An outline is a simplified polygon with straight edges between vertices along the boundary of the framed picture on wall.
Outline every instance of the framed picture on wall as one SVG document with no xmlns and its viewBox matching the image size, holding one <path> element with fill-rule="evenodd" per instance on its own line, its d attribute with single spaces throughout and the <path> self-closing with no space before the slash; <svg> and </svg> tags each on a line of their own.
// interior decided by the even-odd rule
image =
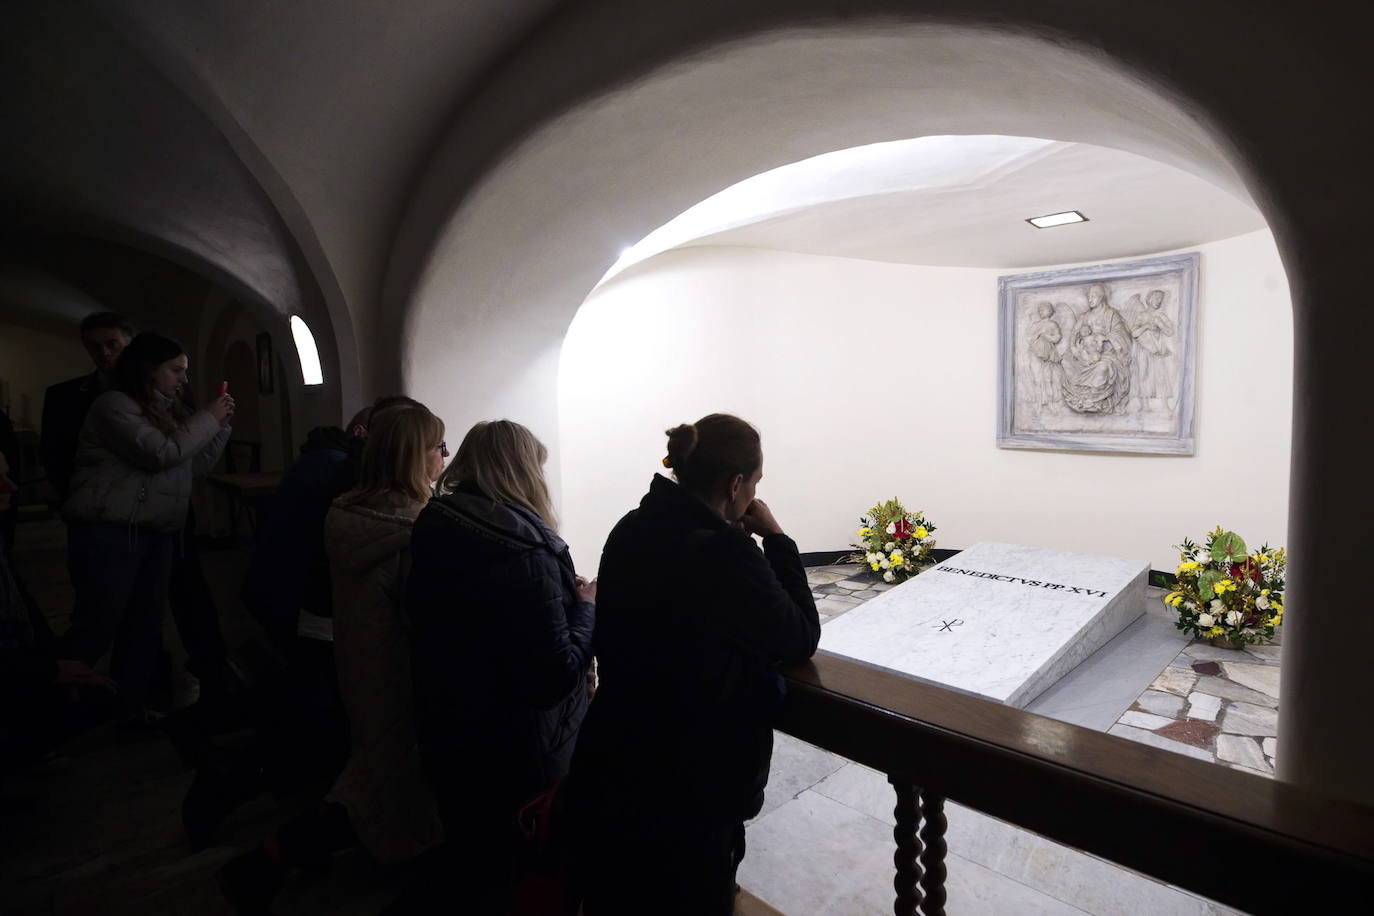
<svg viewBox="0 0 1374 916">
<path fill-rule="evenodd" d="M 274 394 L 274 375 L 271 337 L 268 332 L 262 332 L 256 335 L 256 349 L 258 390 L 260 394 Z"/>
<path fill-rule="evenodd" d="M 1199 256 L 1196 252 L 1121 263 L 999 277 L 999 447 L 1193 455 L 1195 324 Z"/>
</svg>

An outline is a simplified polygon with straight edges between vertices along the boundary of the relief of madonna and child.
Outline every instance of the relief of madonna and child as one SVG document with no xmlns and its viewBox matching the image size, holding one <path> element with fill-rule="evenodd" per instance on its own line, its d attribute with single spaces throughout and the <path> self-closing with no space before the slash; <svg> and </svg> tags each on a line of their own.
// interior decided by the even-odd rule
<svg viewBox="0 0 1374 916">
<path fill-rule="evenodd" d="M 1073 281 L 1081 269 L 1064 271 L 1057 281 L 1046 275 L 1026 275 L 1049 282 L 1028 283 L 1018 290 L 1003 282 L 1004 335 L 1010 332 L 1012 340 L 1003 342 L 1003 372 L 1004 422 L 998 439 L 1058 435 L 1111 437 L 1110 450 L 1132 450 L 1122 439 L 1186 439 L 1191 450 L 1191 403 L 1185 403 L 1184 392 L 1191 390 L 1191 318 L 1193 273 L 1187 268 L 1119 278 Z M 1093 447 L 1092 439 L 1072 442 L 1002 442 L 1013 447 Z M 1138 450 L 1179 452 L 1182 447 L 1168 442 L 1162 448 L 1145 447 Z M 1184 266 L 1196 268 L 1194 259 Z"/>
</svg>

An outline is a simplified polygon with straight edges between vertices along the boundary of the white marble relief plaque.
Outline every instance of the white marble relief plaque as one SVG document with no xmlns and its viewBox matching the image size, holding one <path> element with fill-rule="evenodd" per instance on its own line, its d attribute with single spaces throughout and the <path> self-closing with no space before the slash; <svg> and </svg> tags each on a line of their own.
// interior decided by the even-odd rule
<svg viewBox="0 0 1374 916">
<path fill-rule="evenodd" d="M 1142 614 L 1149 564 L 1110 556 L 1075 553 L 995 542 L 981 542 L 822 626 L 821 649 L 1022 708 Z"/>
</svg>

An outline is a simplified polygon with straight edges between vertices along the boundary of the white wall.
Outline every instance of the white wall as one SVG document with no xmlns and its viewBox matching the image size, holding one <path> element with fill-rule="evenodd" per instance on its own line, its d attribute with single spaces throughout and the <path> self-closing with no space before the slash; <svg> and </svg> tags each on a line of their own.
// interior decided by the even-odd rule
<svg viewBox="0 0 1374 916">
<path fill-rule="evenodd" d="M 1172 570 L 1175 542 L 1225 523 L 1252 542 L 1284 543 L 1287 520 L 1293 320 L 1286 279 L 1268 230 L 1201 246 L 1196 456 L 1131 456 L 996 449 L 997 277 L 1009 271 L 911 266 L 752 249 L 692 248 L 664 254 L 597 289 L 575 318 L 563 348 L 559 387 L 564 531 L 581 565 L 590 569 L 613 522 L 638 501 L 664 453 L 663 429 L 715 410 L 735 412 L 757 424 L 764 438 L 765 477 L 759 491 L 805 552 L 846 546 L 861 512 L 878 499 L 896 495 L 937 523 L 939 544 L 957 548 L 988 538 L 1138 558 Z M 897 384 L 898 372 L 916 383 Z"/>
<path fill-rule="evenodd" d="M 0 408 L 8 407 L 15 427 L 37 429 L 40 424 L 45 391 L 48 386 L 92 371 L 93 367 L 80 342 L 76 326 L 65 327 L 54 323 L 52 327 L 38 327 L 4 322 L 0 324 Z"/>
</svg>

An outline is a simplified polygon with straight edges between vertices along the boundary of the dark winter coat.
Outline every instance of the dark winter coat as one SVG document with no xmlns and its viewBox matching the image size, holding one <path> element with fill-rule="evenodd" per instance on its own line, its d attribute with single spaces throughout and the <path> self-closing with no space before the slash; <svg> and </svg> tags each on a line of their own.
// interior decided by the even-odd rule
<svg viewBox="0 0 1374 916">
<path fill-rule="evenodd" d="M 291 641 L 296 635 L 298 614 L 302 609 L 320 617 L 332 617 L 332 590 L 324 536 L 325 520 L 333 501 L 356 485 L 362 448 L 366 440 L 353 438 L 337 427 L 317 427 L 310 432 L 295 464 L 284 475 L 267 515 L 258 528 L 255 548 L 243 589 L 243 599 L 262 625 L 279 640 Z"/>
<path fill-rule="evenodd" d="M 750 818 L 760 810 L 772 750 L 772 721 L 785 692 L 778 665 L 800 663 L 815 653 L 821 626 L 795 542 L 782 533 L 763 537 L 763 548 L 673 481 L 657 475 L 639 506 L 616 525 L 604 546 L 598 581 L 598 617 L 594 643 L 601 684 L 585 724 L 574 763 L 569 790 L 601 818 L 693 818 L 726 823 Z"/>
<path fill-rule="evenodd" d="M 113 373 L 98 371 L 50 386 L 45 393 L 41 422 L 40 450 L 46 476 L 61 500 L 65 500 L 70 493 L 71 479 L 75 471 L 80 435 L 87 414 L 96 397 L 113 387 Z"/>
<path fill-rule="evenodd" d="M 419 741 L 432 766 L 441 801 L 480 793 L 509 813 L 565 775 L 586 706 L 586 673 L 590 664 L 594 606 L 578 600 L 573 564 L 566 544 L 533 511 L 494 501 L 468 485 L 457 492 L 432 500 L 415 520 L 412 547 L 413 568 L 408 582 L 406 603 L 413 626 Z"/>
</svg>

